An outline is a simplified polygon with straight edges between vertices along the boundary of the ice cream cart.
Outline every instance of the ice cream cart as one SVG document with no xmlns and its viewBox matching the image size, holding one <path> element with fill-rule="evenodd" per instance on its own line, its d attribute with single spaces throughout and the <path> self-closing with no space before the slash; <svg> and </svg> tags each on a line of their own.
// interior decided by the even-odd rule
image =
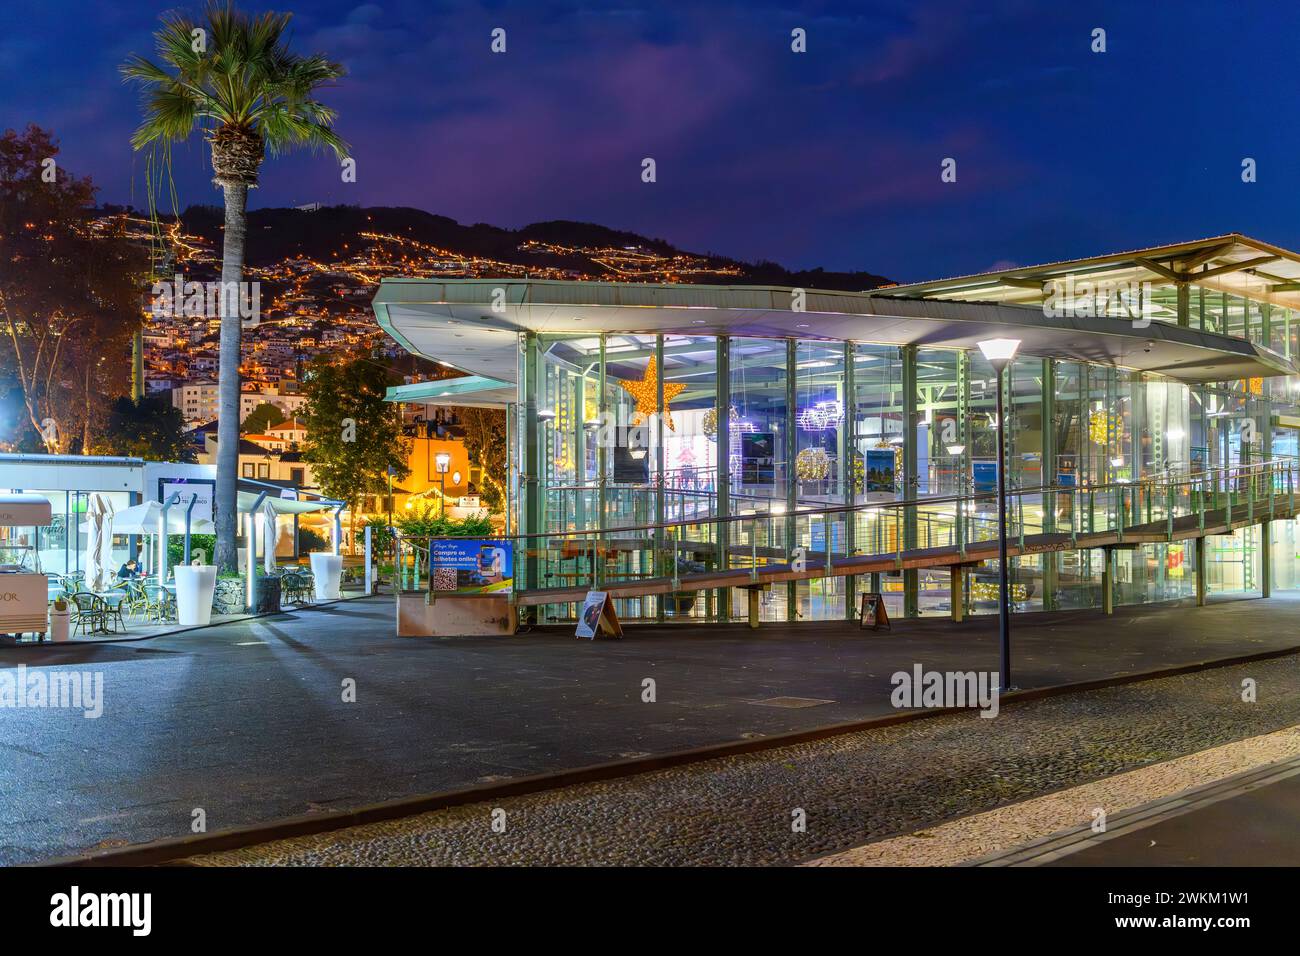
<svg viewBox="0 0 1300 956">
<path fill-rule="evenodd" d="M 46 498 L 34 495 L 0 495 L 0 634 L 20 635 L 26 633 L 43 635 L 47 632 L 48 578 L 40 569 L 40 529 L 50 527 L 52 519 L 51 503 Z"/>
</svg>

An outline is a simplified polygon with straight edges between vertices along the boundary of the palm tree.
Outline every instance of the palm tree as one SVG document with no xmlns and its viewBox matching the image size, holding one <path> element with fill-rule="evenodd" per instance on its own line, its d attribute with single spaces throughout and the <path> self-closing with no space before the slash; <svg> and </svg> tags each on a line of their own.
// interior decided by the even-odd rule
<svg viewBox="0 0 1300 956">
<path fill-rule="evenodd" d="M 296 146 L 332 150 L 341 160 L 348 156 L 348 146 L 333 130 L 336 113 L 313 98 L 318 88 L 344 75 L 343 67 L 320 56 L 301 56 L 288 50 L 286 33 L 292 14 L 269 12 L 255 17 L 236 11 L 229 2 L 209 4 L 201 24 L 177 13 L 164 14 L 154 39 L 162 66 L 135 54 L 120 68 L 126 81 L 138 83 L 143 89 L 143 121 L 131 139 L 135 150 L 182 141 L 201 129 L 210 146 L 214 184 L 223 191 L 225 218 L 222 275 L 223 291 L 241 288 L 245 255 L 247 195 L 257 185 L 259 169 L 269 148 L 273 156 Z M 217 475 L 215 494 L 217 542 L 216 563 L 222 570 L 236 568 L 236 498 L 239 436 L 240 385 L 239 381 L 241 318 L 232 295 L 221 295 Z"/>
</svg>

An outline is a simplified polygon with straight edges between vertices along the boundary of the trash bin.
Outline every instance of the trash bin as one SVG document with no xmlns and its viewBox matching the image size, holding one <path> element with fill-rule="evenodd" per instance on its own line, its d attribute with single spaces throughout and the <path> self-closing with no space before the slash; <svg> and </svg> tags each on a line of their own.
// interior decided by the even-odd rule
<svg viewBox="0 0 1300 956">
<path fill-rule="evenodd" d="M 52 641 L 57 642 L 66 642 L 69 638 L 69 623 L 70 615 L 66 601 L 57 601 L 51 605 L 49 627 L 49 634 Z M 62 602 L 62 609 L 58 606 Z"/>
</svg>

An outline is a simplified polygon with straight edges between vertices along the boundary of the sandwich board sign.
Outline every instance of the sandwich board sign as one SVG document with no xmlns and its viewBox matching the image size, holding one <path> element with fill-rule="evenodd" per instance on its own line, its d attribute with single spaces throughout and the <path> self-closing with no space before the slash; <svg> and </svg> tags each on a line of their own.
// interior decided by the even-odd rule
<svg viewBox="0 0 1300 956">
<path fill-rule="evenodd" d="M 607 592 L 591 591 L 587 594 L 578 619 L 575 636 L 582 638 L 595 639 L 599 637 L 622 637 L 623 632 L 612 602 Z"/>
<path fill-rule="evenodd" d="M 859 621 L 860 629 L 870 625 L 872 630 L 876 630 L 882 625 L 892 631 L 892 626 L 889 620 L 882 593 L 862 593 L 861 598 Z"/>
</svg>

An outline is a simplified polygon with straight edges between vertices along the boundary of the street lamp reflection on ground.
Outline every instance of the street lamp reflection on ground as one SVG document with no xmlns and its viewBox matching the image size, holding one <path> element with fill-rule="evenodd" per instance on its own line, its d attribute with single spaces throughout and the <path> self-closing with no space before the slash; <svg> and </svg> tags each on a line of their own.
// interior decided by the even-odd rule
<svg viewBox="0 0 1300 956">
<path fill-rule="evenodd" d="M 979 348 L 996 373 L 997 453 L 996 457 L 999 548 L 999 637 L 1000 659 L 1000 690 L 1005 692 L 1011 689 L 1010 641 L 1009 636 L 1009 575 L 1007 549 L 1005 459 L 1004 374 L 1020 345 L 1019 339 L 992 339 L 979 342 Z"/>
</svg>

